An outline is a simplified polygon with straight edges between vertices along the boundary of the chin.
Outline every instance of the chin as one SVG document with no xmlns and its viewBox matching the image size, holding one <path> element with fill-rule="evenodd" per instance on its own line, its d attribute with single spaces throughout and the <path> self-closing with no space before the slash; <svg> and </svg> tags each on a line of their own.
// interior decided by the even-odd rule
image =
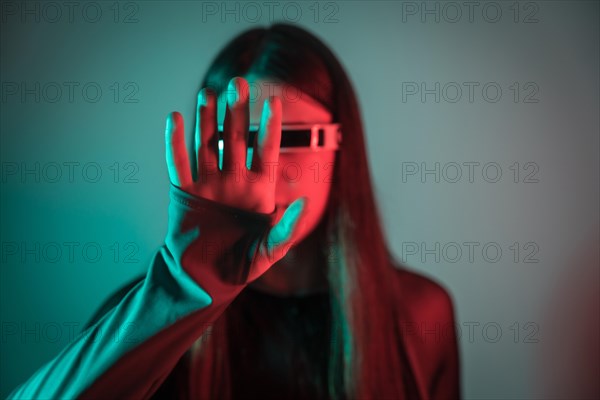
<svg viewBox="0 0 600 400">
<path fill-rule="evenodd" d="M 295 247 L 305 239 L 308 234 L 306 231 L 302 230 L 303 231 L 299 231 L 295 232 L 294 237 L 289 243 L 287 246 L 291 248 Z"/>
<path fill-rule="evenodd" d="M 317 227 L 320 219 L 312 220 L 311 221 L 307 221 L 305 225 L 299 228 L 295 236 L 294 243 L 291 247 L 294 247 L 300 243 L 307 239 L 312 235 L 316 233 Z"/>
</svg>

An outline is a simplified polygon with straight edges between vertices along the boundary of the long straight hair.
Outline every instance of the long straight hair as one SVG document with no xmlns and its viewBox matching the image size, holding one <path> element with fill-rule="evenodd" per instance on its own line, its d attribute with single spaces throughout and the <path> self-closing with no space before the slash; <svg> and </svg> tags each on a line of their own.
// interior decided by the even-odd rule
<svg viewBox="0 0 600 400">
<path fill-rule="evenodd" d="M 396 324 L 398 293 L 392 293 L 394 261 L 386 244 L 375 199 L 369 170 L 362 122 L 356 96 L 347 74 L 341 64 L 327 46 L 316 37 L 300 27 L 279 23 L 266 28 L 250 29 L 237 36 L 226 45 L 213 61 L 202 83 L 202 87 L 211 87 L 221 95 L 231 77 L 252 74 L 267 79 L 271 78 L 296 88 L 312 97 L 332 113 L 334 122 L 341 123 L 343 140 L 335 160 L 331 192 L 325 213 L 319 225 L 327 235 L 323 251 L 327 255 L 328 275 L 332 316 L 327 390 L 330 398 L 405 398 L 405 388 L 401 343 Z M 189 389 L 195 398 L 227 398 L 231 395 L 229 370 L 226 332 L 228 320 L 227 311 L 215 322 L 208 340 L 200 339 L 192 349 Z"/>
</svg>

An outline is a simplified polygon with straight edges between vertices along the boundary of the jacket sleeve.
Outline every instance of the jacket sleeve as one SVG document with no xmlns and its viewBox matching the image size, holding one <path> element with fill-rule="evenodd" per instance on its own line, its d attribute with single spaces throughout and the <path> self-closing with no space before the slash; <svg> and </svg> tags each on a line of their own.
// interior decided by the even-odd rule
<svg viewBox="0 0 600 400">
<path fill-rule="evenodd" d="M 57 398 L 148 398 L 155 392 L 184 353 L 222 313 L 246 285 L 246 278 L 255 256 L 250 250 L 255 242 L 266 238 L 275 214 L 253 213 L 194 196 L 171 184 L 169 211 L 169 226 L 165 241 L 152 260 L 145 278 L 132 288 L 117 306 L 80 334 L 52 360 L 46 364 L 10 394 L 8 399 Z"/>
</svg>

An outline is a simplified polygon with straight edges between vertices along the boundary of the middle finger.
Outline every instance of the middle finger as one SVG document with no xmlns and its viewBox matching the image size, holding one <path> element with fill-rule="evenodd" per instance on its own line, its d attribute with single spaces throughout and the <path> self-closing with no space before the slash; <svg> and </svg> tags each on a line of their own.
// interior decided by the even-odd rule
<svg viewBox="0 0 600 400">
<path fill-rule="evenodd" d="M 227 100 L 225 116 L 223 128 L 223 139 L 224 143 L 223 152 L 223 163 L 222 167 L 223 171 L 230 171 L 246 165 L 247 145 L 247 136 L 249 125 L 249 87 L 247 82 L 244 78 L 236 77 L 229 82 L 227 93 Z"/>
</svg>

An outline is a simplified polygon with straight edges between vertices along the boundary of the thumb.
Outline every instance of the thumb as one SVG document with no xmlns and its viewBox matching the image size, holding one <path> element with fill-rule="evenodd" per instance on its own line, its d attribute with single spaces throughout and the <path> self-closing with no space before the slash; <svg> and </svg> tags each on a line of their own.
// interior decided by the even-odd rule
<svg viewBox="0 0 600 400">
<path fill-rule="evenodd" d="M 308 198 L 304 196 L 297 199 L 288 206 L 279 221 L 270 231 L 267 238 L 268 254 L 271 255 L 273 263 L 284 257 L 291 247 L 296 245 L 295 241 L 302 229 L 307 213 Z"/>
<path fill-rule="evenodd" d="M 286 255 L 289 250 L 295 243 L 302 226 L 307 215 L 308 205 L 308 197 L 300 197 L 293 202 L 288 206 L 277 224 L 264 234 L 262 239 L 257 239 L 250 247 L 249 255 L 255 263 L 252 271 L 249 275 L 248 283 L 253 281 L 264 273 L 274 264 Z"/>
</svg>

